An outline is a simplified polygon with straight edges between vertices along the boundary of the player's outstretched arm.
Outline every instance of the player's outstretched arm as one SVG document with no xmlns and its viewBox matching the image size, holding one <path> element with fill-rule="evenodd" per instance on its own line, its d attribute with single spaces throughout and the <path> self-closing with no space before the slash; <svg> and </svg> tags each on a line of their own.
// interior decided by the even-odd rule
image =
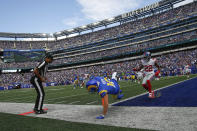
<svg viewBox="0 0 197 131">
<path fill-rule="evenodd" d="M 95 118 L 100 119 L 104 119 L 104 117 L 107 113 L 108 109 L 108 94 L 106 94 L 102 99 L 103 110 L 103 114 Z"/>
<path fill-rule="evenodd" d="M 108 108 L 108 94 L 107 93 L 104 97 L 103 99 L 102 97 L 103 101 L 102 99 L 103 103 L 103 115 L 106 115 Z"/>
<path fill-rule="evenodd" d="M 133 68 L 133 71 L 141 71 L 139 70 L 143 69 L 144 66 L 142 65 L 141 64 L 139 68 Z"/>
</svg>

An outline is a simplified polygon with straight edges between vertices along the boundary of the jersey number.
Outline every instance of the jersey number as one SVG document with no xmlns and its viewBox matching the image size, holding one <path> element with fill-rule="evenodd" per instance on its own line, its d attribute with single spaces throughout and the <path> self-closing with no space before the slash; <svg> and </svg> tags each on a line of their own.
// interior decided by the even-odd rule
<svg viewBox="0 0 197 131">
<path fill-rule="evenodd" d="M 154 71 L 153 70 L 153 69 L 152 65 L 146 65 L 145 67 L 145 71 L 148 72 Z"/>
<path fill-rule="evenodd" d="M 109 81 L 105 78 L 106 83 L 107 81 L 107 86 L 111 86 L 115 87 L 114 83 Z"/>
</svg>

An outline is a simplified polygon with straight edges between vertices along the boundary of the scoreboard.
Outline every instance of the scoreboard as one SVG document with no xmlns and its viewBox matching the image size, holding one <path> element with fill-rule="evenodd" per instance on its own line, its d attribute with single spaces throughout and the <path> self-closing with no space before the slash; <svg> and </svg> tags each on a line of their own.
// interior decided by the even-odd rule
<svg viewBox="0 0 197 131">
<path fill-rule="evenodd" d="M 47 52 L 43 49 L 26 50 L 16 50 L 12 49 L 14 50 L 10 49 L 12 50 L 4 50 L 3 53 L 3 57 L 4 57 L 3 61 L 6 62 L 19 62 L 34 61 L 41 61 L 44 57 L 46 53 Z"/>
</svg>

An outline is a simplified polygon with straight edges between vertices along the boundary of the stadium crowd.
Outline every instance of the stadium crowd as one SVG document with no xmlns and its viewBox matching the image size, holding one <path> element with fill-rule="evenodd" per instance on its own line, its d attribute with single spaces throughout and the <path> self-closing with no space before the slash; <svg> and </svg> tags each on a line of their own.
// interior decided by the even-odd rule
<svg viewBox="0 0 197 131">
<path fill-rule="evenodd" d="M 132 69 L 137 67 L 140 63 L 140 60 L 131 60 L 133 61 L 128 61 L 112 64 L 107 64 L 94 66 L 78 68 L 74 69 L 64 70 L 52 72 L 47 72 L 48 82 L 55 82 L 59 84 L 66 83 L 72 83 L 75 77 L 76 76 L 83 77 L 86 75 L 84 74 L 89 74 L 91 76 L 95 76 L 99 75 L 103 76 L 105 74 L 111 75 L 113 73 L 112 72 L 116 71 L 123 76 L 121 77 L 124 78 L 124 75 L 130 74 L 132 73 Z M 190 65 L 190 68 L 197 68 L 193 65 L 193 61 L 197 59 L 197 49 L 192 49 L 194 50 L 190 50 L 172 53 L 155 57 L 161 67 L 161 71 L 162 75 L 172 75 L 173 71 L 175 75 L 182 74 L 182 71 L 185 65 Z M 1 74 L 0 81 L 0 87 L 7 87 L 8 85 L 12 85 L 12 83 L 22 83 L 29 84 L 29 81 L 31 77 L 31 73 L 14 73 L 12 74 Z"/>
<path fill-rule="evenodd" d="M 88 53 L 88 51 L 84 54 L 80 54 L 80 53 L 76 55 L 67 56 L 66 58 L 62 59 L 58 59 L 53 62 L 53 64 L 71 63 L 76 62 L 88 60 L 92 60 L 96 58 L 96 59 L 108 56 L 119 55 L 131 52 L 133 52 L 137 51 L 151 48 L 156 47 L 163 45 L 172 44 L 170 43 L 180 42 L 186 40 L 190 40 L 194 38 L 197 38 L 197 32 L 195 31 L 184 34 L 180 34 L 175 36 L 173 36 L 166 38 L 150 41 L 141 43 L 141 44 L 126 46 L 120 48 L 116 48 L 108 50 L 98 51 L 97 52 L 93 51 L 92 53 Z"/>
<path fill-rule="evenodd" d="M 170 43 L 180 42 L 186 40 L 190 40 L 194 38 L 197 38 L 197 31 L 193 31 L 185 33 L 181 33 L 177 35 L 174 35 L 169 37 L 157 39 L 139 43 L 134 45 L 124 46 L 120 48 L 107 49 L 103 50 L 99 50 L 96 52 L 94 51 L 92 52 L 87 49 L 86 53 L 80 54 L 82 53 L 80 53 L 73 55 L 66 55 L 66 57 L 64 58 L 54 60 L 53 65 L 61 64 L 66 63 L 80 62 L 81 61 L 92 60 L 96 58 L 98 59 L 104 57 L 116 55 L 119 55 L 127 53 L 151 48 L 156 47 L 163 45 L 172 44 Z M 24 62 L 26 63 L 20 62 L 21 63 L 14 62 L 16 63 L 0 63 L 0 68 L 14 68 L 31 67 L 35 67 L 37 64 L 37 62 Z M 91 53 L 88 53 L 89 52 Z"/>
</svg>

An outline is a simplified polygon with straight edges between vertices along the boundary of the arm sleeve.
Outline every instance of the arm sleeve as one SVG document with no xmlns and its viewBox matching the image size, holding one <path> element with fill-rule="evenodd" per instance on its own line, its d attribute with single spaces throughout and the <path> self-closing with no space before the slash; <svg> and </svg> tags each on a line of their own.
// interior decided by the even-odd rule
<svg viewBox="0 0 197 131">
<path fill-rule="evenodd" d="M 107 90 L 101 90 L 99 93 L 99 94 L 102 98 L 107 94 Z"/>
<path fill-rule="evenodd" d="M 46 62 L 44 61 L 38 65 L 37 68 L 39 70 L 45 66 Z"/>
</svg>

